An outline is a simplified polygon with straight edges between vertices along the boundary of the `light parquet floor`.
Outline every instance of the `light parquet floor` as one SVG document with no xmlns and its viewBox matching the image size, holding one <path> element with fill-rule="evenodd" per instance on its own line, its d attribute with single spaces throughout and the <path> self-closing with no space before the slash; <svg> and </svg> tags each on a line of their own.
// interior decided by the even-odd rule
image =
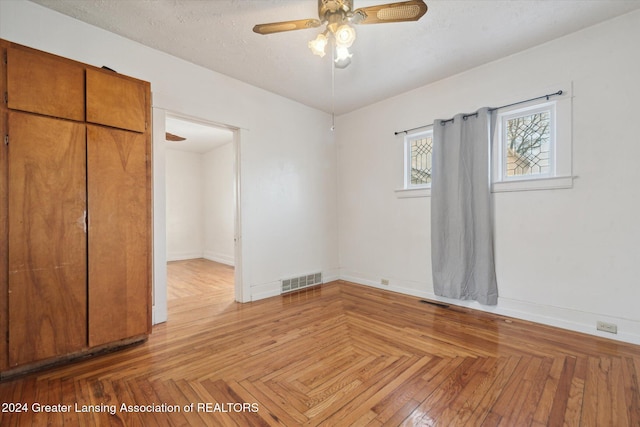
<svg viewBox="0 0 640 427">
<path fill-rule="evenodd" d="M 296 426 L 379 426 L 383 425 L 428 426 L 640 426 L 640 347 L 454 307 L 444 308 L 422 303 L 418 299 L 343 282 L 339 282 L 293 294 L 245 304 L 233 303 L 233 268 L 203 260 L 169 263 L 169 322 L 156 326 L 146 344 L 0 383 L 0 401 L 28 403 L 28 413 L 0 413 L 0 425 L 161 426 L 250 426 L 273 425 Z M 32 403 L 72 405 L 69 413 L 33 413 Z M 165 405 L 165 412 L 144 413 L 123 411 L 121 405 Z M 75 412 L 75 406 L 108 409 L 115 405 L 115 412 Z M 174 404 L 179 410 L 166 412 Z"/>
</svg>

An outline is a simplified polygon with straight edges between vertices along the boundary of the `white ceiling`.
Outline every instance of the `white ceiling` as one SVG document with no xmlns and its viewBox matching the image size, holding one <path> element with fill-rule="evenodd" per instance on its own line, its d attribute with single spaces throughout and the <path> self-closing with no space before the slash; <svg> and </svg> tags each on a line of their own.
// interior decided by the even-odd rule
<svg viewBox="0 0 640 427">
<path fill-rule="evenodd" d="M 344 70 L 335 70 L 335 101 L 332 101 L 332 86 L 330 54 L 322 58 L 312 55 L 306 44 L 322 30 L 318 28 L 262 36 L 252 32 L 253 24 L 317 17 L 317 1 L 310 0 L 31 0 L 47 7 L 172 55 L 327 112 L 344 113 L 545 42 L 639 8 L 639 0 L 503 0 L 454 1 L 450 0 L 426 0 L 429 10 L 420 21 L 357 26 L 357 39 L 351 50 L 353 54 L 352 64 Z M 399 0 L 354 0 L 355 8 L 391 2 Z"/>
</svg>

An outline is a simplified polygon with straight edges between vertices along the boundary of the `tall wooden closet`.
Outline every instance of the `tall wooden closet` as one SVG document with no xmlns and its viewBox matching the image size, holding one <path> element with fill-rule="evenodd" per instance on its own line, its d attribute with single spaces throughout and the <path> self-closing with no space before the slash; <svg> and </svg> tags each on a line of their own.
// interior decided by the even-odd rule
<svg viewBox="0 0 640 427">
<path fill-rule="evenodd" d="M 0 109 L 0 277 L 0 353 L 0 373 L 13 373 L 144 339 L 151 332 L 151 170 L 150 83 L 1 40 L 0 91 L 3 97 Z"/>
</svg>

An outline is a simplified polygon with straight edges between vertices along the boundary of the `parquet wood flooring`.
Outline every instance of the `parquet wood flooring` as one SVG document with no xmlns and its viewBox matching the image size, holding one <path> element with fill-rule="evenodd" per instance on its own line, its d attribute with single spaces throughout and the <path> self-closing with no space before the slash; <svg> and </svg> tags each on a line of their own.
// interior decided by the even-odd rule
<svg viewBox="0 0 640 427">
<path fill-rule="evenodd" d="M 252 426 L 273 425 L 296 426 L 432 426 L 640 426 L 640 347 L 456 307 L 445 308 L 419 303 L 420 299 L 339 281 L 296 293 L 245 304 L 233 303 L 233 268 L 203 260 L 169 262 L 169 322 L 156 326 L 146 344 L 0 383 L 0 401 L 27 403 L 28 413 L 0 413 L 0 426 L 46 425 L 89 426 Z M 33 412 L 33 404 L 70 405 L 71 413 Z M 126 412 L 121 405 L 155 405 L 164 412 Z M 103 412 L 75 412 L 83 407 L 103 410 Z"/>
</svg>

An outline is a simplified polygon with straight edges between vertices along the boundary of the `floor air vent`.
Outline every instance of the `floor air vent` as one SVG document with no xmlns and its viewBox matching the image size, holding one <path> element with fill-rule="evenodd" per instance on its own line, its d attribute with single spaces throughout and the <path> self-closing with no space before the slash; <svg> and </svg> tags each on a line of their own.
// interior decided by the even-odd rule
<svg viewBox="0 0 640 427">
<path fill-rule="evenodd" d="M 282 280 L 282 293 L 294 291 L 302 289 L 321 284 L 322 282 L 322 272 L 313 274 L 287 279 Z"/>
<path fill-rule="evenodd" d="M 423 300 L 425 299 L 419 301 L 422 303 L 423 303 L 432 305 L 443 308 L 449 308 L 449 305 L 440 302 L 428 300 Z"/>
</svg>

